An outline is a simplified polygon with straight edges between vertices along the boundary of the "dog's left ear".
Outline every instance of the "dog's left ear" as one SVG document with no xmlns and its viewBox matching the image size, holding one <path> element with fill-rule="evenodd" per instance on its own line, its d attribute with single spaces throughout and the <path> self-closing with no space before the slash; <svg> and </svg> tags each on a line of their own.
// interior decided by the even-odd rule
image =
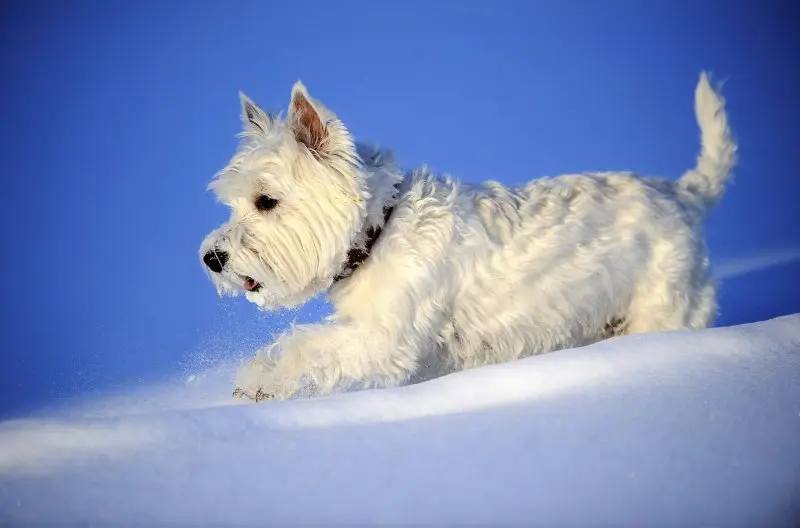
<svg viewBox="0 0 800 528">
<path fill-rule="evenodd" d="M 327 127 L 304 85 L 299 80 L 293 87 L 288 115 L 290 126 L 297 140 L 313 151 L 322 152 L 328 135 Z"/>
</svg>

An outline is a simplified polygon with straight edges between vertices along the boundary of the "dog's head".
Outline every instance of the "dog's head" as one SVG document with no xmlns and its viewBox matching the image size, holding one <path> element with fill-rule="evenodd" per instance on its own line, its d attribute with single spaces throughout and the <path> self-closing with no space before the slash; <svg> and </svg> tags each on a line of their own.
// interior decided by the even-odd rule
<svg viewBox="0 0 800 528">
<path fill-rule="evenodd" d="M 216 175 L 209 186 L 219 200 L 231 209 L 229 222 L 207 235 L 200 248 L 199 255 L 219 293 L 234 295 L 244 292 L 248 299 L 263 308 L 290 307 L 305 301 L 329 287 L 342 265 L 351 246 L 358 241 L 370 211 L 370 192 L 367 180 L 375 171 L 363 157 L 345 126 L 334 114 L 311 96 L 299 81 L 292 89 L 290 104 L 285 118 L 270 116 L 245 95 L 240 93 L 243 130 L 239 147 L 227 166 Z"/>
</svg>

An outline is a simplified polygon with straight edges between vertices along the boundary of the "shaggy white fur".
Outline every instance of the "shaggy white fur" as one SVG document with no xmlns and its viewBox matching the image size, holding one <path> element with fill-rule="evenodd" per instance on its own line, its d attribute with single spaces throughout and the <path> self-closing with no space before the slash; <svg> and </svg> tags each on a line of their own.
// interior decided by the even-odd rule
<svg viewBox="0 0 800 528">
<path fill-rule="evenodd" d="M 538 179 L 516 189 L 490 181 L 476 187 L 420 168 L 405 176 L 386 150 L 356 144 L 343 123 L 298 82 L 293 88 L 287 117 L 271 117 L 241 93 L 244 129 L 241 145 L 227 167 L 209 184 L 221 201 L 232 209 L 230 220 L 205 238 L 199 252 L 220 294 L 244 294 L 262 308 L 296 305 L 327 289 L 336 312 L 321 324 L 293 327 L 241 369 L 235 394 L 256 399 L 291 397 L 310 384 L 314 394 L 321 395 L 353 382 L 363 386 L 393 386 L 461 369 L 582 345 L 620 334 L 709 327 L 716 316 L 716 295 L 703 235 L 703 221 L 711 206 L 719 200 L 736 160 L 736 147 L 729 130 L 723 100 L 702 73 L 695 94 L 695 109 L 703 143 L 696 165 L 676 182 L 621 172 L 588 173 Z M 348 278 L 334 282 L 353 247 L 363 247 L 368 231 L 383 228 L 367 260 Z M 394 207 L 384 226 L 384 207 Z"/>
</svg>

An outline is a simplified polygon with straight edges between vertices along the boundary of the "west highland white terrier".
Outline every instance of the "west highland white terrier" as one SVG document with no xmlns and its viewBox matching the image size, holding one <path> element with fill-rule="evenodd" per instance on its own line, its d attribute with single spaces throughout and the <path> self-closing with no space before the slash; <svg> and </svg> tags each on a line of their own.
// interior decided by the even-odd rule
<svg viewBox="0 0 800 528">
<path fill-rule="evenodd" d="M 299 82 L 293 86 L 287 116 L 271 116 L 240 92 L 243 132 L 236 154 L 208 186 L 231 211 L 229 222 L 207 235 L 198 253 L 220 295 L 241 293 L 262 309 L 295 306 L 326 290 L 336 311 L 322 323 L 292 327 L 240 369 L 234 394 L 255 400 L 284 399 L 301 394 L 324 395 L 349 386 L 389 387 L 430 378 L 448 372 L 596 342 L 617 335 L 709 327 L 717 313 L 716 292 L 703 235 L 704 217 L 721 196 L 735 164 L 737 148 L 730 132 L 722 98 L 702 72 L 695 91 L 695 111 L 701 134 L 701 149 L 696 166 L 674 181 L 620 172 L 584 173 L 537 179 L 514 189 L 493 181 L 473 186 L 422 167 L 404 175 L 389 151 L 356 142 L 344 124 Z"/>
</svg>

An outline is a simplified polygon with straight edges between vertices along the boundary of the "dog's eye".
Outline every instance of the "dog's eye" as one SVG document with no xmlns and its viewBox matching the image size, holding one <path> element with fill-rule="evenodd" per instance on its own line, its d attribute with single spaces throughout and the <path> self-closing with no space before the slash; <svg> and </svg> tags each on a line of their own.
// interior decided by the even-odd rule
<svg viewBox="0 0 800 528">
<path fill-rule="evenodd" d="M 262 211 L 268 211 L 274 208 L 278 204 L 278 200 L 266 195 L 260 195 L 255 201 L 255 205 L 257 210 Z"/>
</svg>

